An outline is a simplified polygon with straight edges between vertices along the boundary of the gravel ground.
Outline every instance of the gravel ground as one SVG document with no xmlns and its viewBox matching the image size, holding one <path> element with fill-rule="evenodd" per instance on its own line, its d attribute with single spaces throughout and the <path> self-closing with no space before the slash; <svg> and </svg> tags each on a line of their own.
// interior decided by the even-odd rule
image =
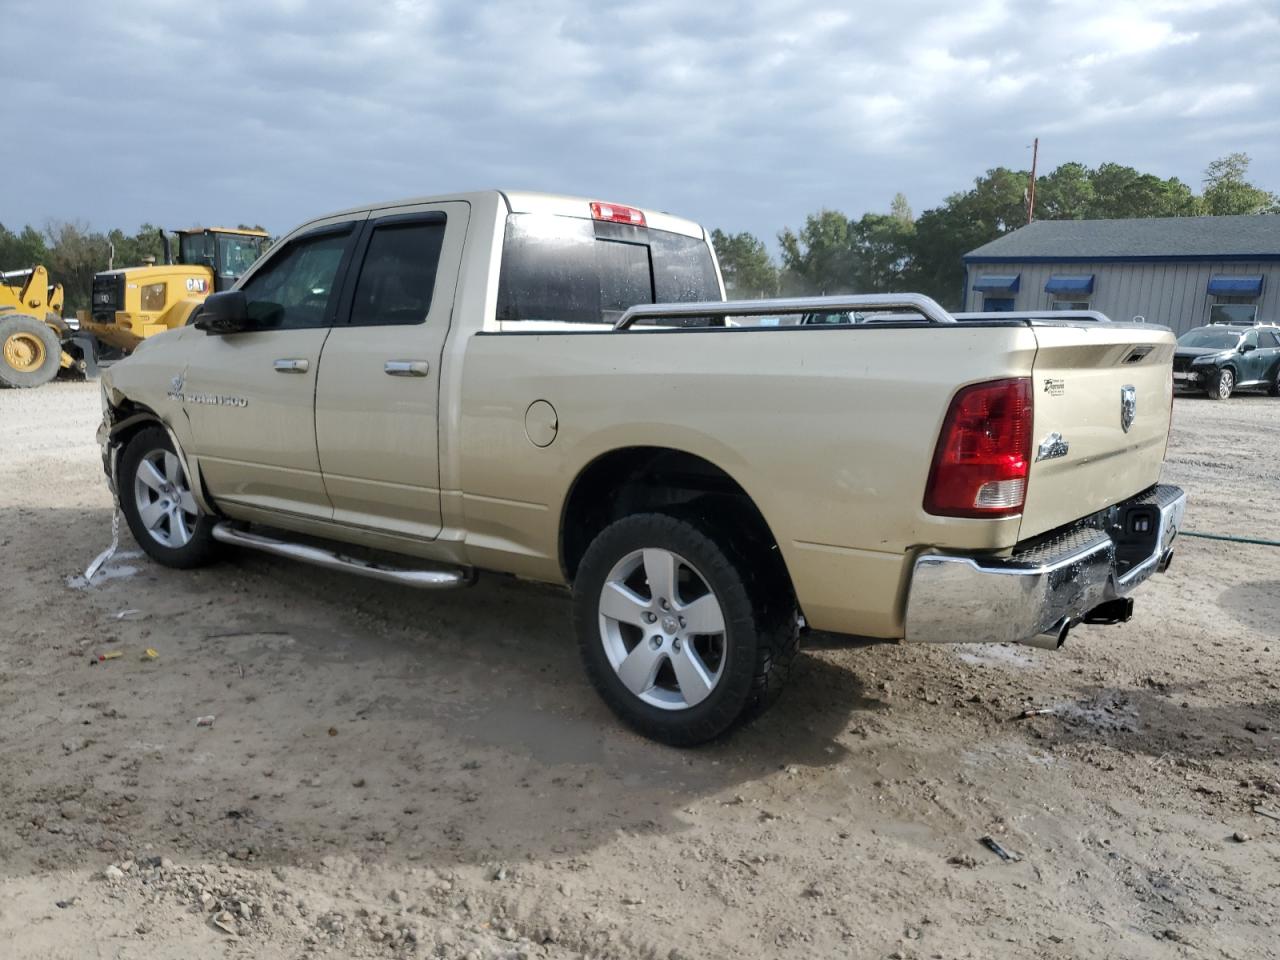
<svg viewBox="0 0 1280 960">
<path fill-rule="evenodd" d="M 1057 654 L 1021 647 L 920 648 L 812 641 L 780 706 L 724 743 L 685 753 L 650 744 L 619 728 L 586 684 L 569 633 L 567 599 L 558 591 L 494 577 L 458 594 L 424 595 L 246 553 L 192 574 L 157 568 L 126 539 L 103 579 L 86 588 L 77 575 L 109 539 L 110 507 L 92 434 L 99 413 L 96 385 L 58 383 L 33 391 L 0 391 L 0 854 L 0 957 L 332 957 L 947 958 L 1278 957 L 1273 926 L 1280 913 L 1280 823 L 1253 811 L 1280 811 L 1280 549 L 1183 538 L 1171 571 L 1140 591 L 1136 619 L 1126 626 L 1081 628 Z M 1277 400 L 1242 395 L 1225 403 L 1180 397 L 1166 475 L 1192 496 L 1187 525 L 1196 531 L 1278 537 Z M 987 835 L 1022 859 L 1006 863 L 978 842 Z M 1031 705 L 1055 712 L 1019 722 L 1009 718 Z"/>
</svg>

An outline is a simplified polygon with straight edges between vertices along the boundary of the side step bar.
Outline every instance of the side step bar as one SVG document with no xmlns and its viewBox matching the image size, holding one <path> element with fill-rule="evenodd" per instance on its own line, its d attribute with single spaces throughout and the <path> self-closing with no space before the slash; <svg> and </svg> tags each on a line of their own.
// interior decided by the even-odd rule
<svg viewBox="0 0 1280 960">
<path fill-rule="evenodd" d="M 469 586 L 476 582 L 475 570 L 462 568 L 402 569 L 346 556 L 324 548 L 285 541 L 237 528 L 227 521 L 213 526 L 212 535 L 218 541 L 308 563 L 328 569 L 346 572 L 382 581 L 423 589 L 446 589 Z"/>
</svg>

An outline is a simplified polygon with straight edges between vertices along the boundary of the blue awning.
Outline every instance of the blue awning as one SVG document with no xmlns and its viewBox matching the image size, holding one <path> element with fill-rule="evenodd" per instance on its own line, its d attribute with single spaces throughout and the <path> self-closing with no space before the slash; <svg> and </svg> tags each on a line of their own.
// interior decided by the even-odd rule
<svg viewBox="0 0 1280 960">
<path fill-rule="evenodd" d="M 1093 293 L 1094 279 L 1094 274 L 1083 274 L 1081 275 L 1051 275 L 1045 285 L 1045 292 L 1052 294 L 1089 294 Z"/>
<path fill-rule="evenodd" d="M 1262 275 L 1213 275 L 1210 279 L 1207 291 L 1208 295 L 1223 296 L 1257 297 L 1261 295 L 1263 280 Z"/>
<path fill-rule="evenodd" d="M 1016 293 L 1019 289 L 1020 273 L 1011 275 L 980 275 L 973 286 L 973 290 L 986 293 L 995 293 L 999 292 Z"/>
</svg>

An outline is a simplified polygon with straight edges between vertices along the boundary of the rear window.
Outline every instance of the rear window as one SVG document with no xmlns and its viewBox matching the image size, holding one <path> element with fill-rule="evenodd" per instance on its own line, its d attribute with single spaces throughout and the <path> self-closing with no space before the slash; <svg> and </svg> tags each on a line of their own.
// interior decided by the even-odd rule
<svg viewBox="0 0 1280 960">
<path fill-rule="evenodd" d="M 711 252 L 704 240 L 670 232 L 615 223 L 544 214 L 510 214 L 507 221 L 499 283 L 497 317 L 501 322 L 542 321 L 613 324 L 628 307 L 640 304 L 722 300 Z"/>
</svg>

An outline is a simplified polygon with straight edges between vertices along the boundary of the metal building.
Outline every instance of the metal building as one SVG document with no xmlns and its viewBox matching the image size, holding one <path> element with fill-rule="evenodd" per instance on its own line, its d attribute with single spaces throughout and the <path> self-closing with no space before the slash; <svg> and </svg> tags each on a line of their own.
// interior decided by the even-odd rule
<svg viewBox="0 0 1280 960">
<path fill-rule="evenodd" d="M 1106 220 L 1043 220 L 1023 227 L 965 254 L 964 310 L 1095 309 L 1117 320 L 1143 319 L 1171 327 L 1178 333 L 1213 320 L 1280 322 L 1280 215 Z"/>
</svg>

